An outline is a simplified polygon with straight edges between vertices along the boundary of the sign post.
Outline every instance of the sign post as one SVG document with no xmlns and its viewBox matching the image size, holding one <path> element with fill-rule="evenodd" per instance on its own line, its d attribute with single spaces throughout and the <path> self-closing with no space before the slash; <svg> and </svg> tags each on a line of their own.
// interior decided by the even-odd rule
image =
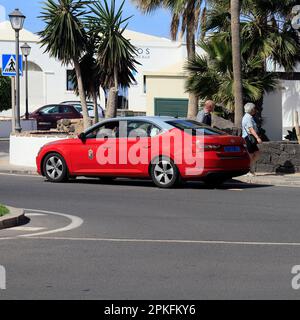
<svg viewBox="0 0 300 320">
<path fill-rule="evenodd" d="M 2 76 L 16 76 L 16 69 L 17 65 L 16 60 L 16 55 L 14 54 L 3 54 L 2 57 Z M 23 69 L 22 56 L 21 54 L 19 57 L 19 75 L 22 76 Z"/>
<path fill-rule="evenodd" d="M 16 101 L 16 72 L 17 66 L 16 59 L 16 55 L 12 54 L 3 54 L 2 57 L 2 75 L 5 76 L 11 77 L 11 90 L 12 112 L 12 132 L 15 132 L 16 126 L 16 108 L 17 110 Z M 19 75 L 22 75 L 23 68 L 22 57 L 20 54 L 19 59 Z"/>
</svg>

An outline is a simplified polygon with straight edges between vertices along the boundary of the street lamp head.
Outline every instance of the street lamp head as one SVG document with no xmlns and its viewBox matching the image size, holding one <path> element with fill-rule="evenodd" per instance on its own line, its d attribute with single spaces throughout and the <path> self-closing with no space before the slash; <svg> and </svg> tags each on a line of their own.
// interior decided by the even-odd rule
<svg viewBox="0 0 300 320">
<path fill-rule="evenodd" d="M 9 17 L 11 24 L 12 28 L 16 31 L 20 31 L 23 27 L 24 21 L 26 17 L 18 10 L 20 9 L 15 9 L 11 14 L 10 12 Z"/>
<path fill-rule="evenodd" d="M 29 56 L 31 51 L 31 47 L 25 42 L 21 47 L 22 54 L 26 57 Z"/>
</svg>

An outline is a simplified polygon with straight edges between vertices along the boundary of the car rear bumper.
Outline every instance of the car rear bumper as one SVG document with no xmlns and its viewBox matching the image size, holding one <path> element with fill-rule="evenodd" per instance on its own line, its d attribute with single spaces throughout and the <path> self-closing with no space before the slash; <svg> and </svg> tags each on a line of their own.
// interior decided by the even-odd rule
<svg viewBox="0 0 300 320">
<path fill-rule="evenodd" d="M 249 169 L 240 169 L 242 170 L 226 171 L 208 171 L 203 177 L 203 179 L 211 179 L 209 178 L 216 179 L 229 179 L 235 177 L 236 177 L 247 174 L 249 171 Z"/>
</svg>

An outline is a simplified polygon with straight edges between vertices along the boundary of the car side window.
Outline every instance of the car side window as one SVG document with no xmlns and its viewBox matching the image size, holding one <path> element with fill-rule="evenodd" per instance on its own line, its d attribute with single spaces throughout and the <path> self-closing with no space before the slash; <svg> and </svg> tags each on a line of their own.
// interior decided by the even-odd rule
<svg viewBox="0 0 300 320">
<path fill-rule="evenodd" d="M 51 105 L 53 106 L 47 106 L 43 108 L 39 111 L 40 113 L 46 115 L 50 115 L 55 113 L 59 113 L 59 106 L 55 105 Z"/>
<path fill-rule="evenodd" d="M 86 137 L 87 139 L 104 138 L 118 138 L 119 136 L 119 122 L 117 121 L 111 121 L 98 126 L 91 131 L 87 133 Z"/>
<path fill-rule="evenodd" d="M 61 113 L 73 113 L 73 109 L 69 106 L 63 105 L 65 106 L 61 106 Z"/>
<path fill-rule="evenodd" d="M 160 133 L 161 131 L 158 127 L 151 123 L 146 121 L 128 121 L 127 128 L 127 134 L 128 138 L 141 137 L 139 138 L 148 137 L 154 137 Z"/>
</svg>

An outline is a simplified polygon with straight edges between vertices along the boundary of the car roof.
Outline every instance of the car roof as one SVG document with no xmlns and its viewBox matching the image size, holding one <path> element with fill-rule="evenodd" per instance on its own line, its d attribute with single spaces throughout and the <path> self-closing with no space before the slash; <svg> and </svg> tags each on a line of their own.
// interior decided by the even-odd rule
<svg viewBox="0 0 300 320">
<path fill-rule="evenodd" d="M 72 108 L 73 108 L 75 107 L 71 104 L 61 104 L 57 103 L 59 104 L 52 103 L 54 104 L 50 104 L 44 105 L 38 108 L 39 109 L 49 107 L 56 106 L 60 107 L 61 106 L 68 106 Z"/>
<path fill-rule="evenodd" d="M 81 101 L 69 100 L 68 101 L 64 101 L 59 104 L 61 104 L 76 103 L 81 104 Z M 90 104 L 94 104 L 93 103 L 92 101 L 86 101 L 86 103 Z"/>
<path fill-rule="evenodd" d="M 156 125 L 162 129 L 167 130 L 173 129 L 174 127 L 168 123 L 166 122 L 176 120 L 176 118 L 168 116 L 132 116 L 128 117 L 118 117 L 106 119 L 104 119 L 88 129 L 87 128 L 88 132 L 91 128 L 98 126 L 98 124 L 107 122 L 118 121 L 147 121 L 152 123 Z"/>
</svg>

